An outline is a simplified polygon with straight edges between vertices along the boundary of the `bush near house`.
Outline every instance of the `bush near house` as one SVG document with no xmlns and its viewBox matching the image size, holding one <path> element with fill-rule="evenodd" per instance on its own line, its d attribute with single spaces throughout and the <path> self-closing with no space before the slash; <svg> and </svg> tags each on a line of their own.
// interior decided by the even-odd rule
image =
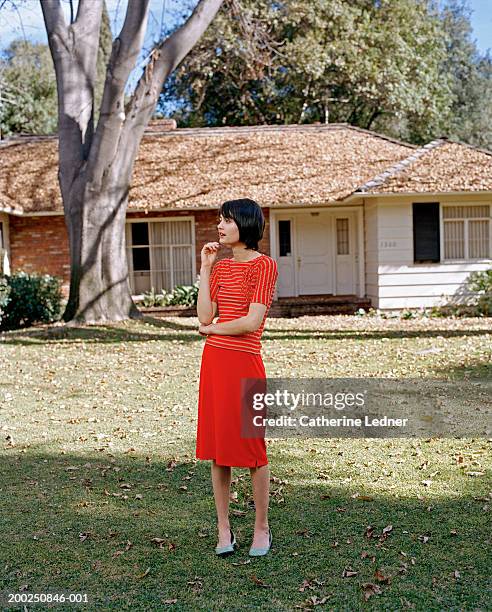
<svg viewBox="0 0 492 612">
<path fill-rule="evenodd" d="M 478 298 L 476 303 L 477 313 L 486 316 L 492 316 L 492 268 L 482 272 L 473 272 L 469 278 L 469 285 L 470 289 L 478 294 Z"/>
<path fill-rule="evenodd" d="M 60 318 L 62 307 L 61 280 L 57 277 L 46 274 L 42 275 L 37 273 L 29 274 L 21 270 L 11 275 L 3 275 L 0 280 L 0 330 L 5 330 L 26 327 L 38 322 L 48 323 Z"/>
<path fill-rule="evenodd" d="M 145 293 L 142 302 L 143 306 L 147 307 L 162 306 L 172 306 L 176 305 L 193 306 L 197 304 L 199 285 L 198 280 L 192 285 L 177 285 L 172 292 L 163 291 L 159 293 L 155 292 L 154 287 L 150 291 Z"/>
</svg>

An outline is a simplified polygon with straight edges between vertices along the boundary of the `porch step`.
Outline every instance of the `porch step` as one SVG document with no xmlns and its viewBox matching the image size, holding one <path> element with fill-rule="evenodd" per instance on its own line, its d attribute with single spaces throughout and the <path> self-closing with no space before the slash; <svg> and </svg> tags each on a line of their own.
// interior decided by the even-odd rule
<svg viewBox="0 0 492 612">
<path fill-rule="evenodd" d="M 354 295 L 340 296 L 317 296 L 302 296 L 291 298 L 280 298 L 272 303 L 268 316 L 278 318 L 290 318 L 307 315 L 349 314 L 353 314 L 360 308 L 367 310 L 371 307 L 371 301 L 367 298 L 361 298 Z M 139 306 L 139 310 L 144 314 L 157 317 L 197 317 L 196 306 L 143 307 Z"/>
<path fill-rule="evenodd" d="M 328 295 L 322 296 L 315 295 L 311 296 L 302 296 L 291 298 L 280 298 L 272 304 L 269 314 L 270 317 L 277 317 L 290 318 L 308 315 L 314 316 L 318 315 L 341 314 L 354 314 L 360 308 L 367 310 L 371 307 L 371 302 L 369 298 L 363 298 L 353 295 L 338 296 Z"/>
</svg>

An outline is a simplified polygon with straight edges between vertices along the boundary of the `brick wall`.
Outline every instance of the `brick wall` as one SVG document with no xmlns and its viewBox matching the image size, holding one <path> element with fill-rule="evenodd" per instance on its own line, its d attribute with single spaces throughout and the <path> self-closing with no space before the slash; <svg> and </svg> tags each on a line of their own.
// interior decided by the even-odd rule
<svg viewBox="0 0 492 612">
<path fill-rule="evenodd" d="M 68 240 L 67 232 L 63 216 L 40 216 L 20 217 L 11 215 L 9 231 L 10 239 L 10 263 L 12 272 L 19 271 L 46 273 L 61 277 L 63 293 L 68 296 L 70 273 L 70 266 Z M 193 211 L 151 212 L 147 214 L 143 212 L 132 212 L 127 215 L 128 219 L 143 218 L 176 217 L 193 215 L 195 219 L 195 258 L 197 275 L 201 266 L 200 252 L 206 242 L 217 241 L 217 210 Z M 259 251 L 266 254 L 270 254 L 269 230 L 269 209 L 263 209 L 266 222 L 263 239 L 259 242 Z M 232 256 L 232 249 L 222 248 L 219 259 Z"/>
<path fill-rule="evenodd" d="M 11 215 L 9 225 L 10 251 L 10 262 L 11 272 L 19 271 L 45 273 L 60 277 L 62 281 L 62 292 L 68 296 L 70 273 L 70 265 L 68 241 L 68 237 L 63 215 L 23 217 Z"/>
</svg>

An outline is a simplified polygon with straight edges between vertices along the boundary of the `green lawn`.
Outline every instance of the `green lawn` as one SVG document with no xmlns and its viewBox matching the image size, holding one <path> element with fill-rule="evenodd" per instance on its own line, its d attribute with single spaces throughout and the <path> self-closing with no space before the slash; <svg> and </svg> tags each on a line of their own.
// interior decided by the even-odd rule
<svg viewBox="0 0 492 612">
<path fill-rule="evenodd" d="M 195 318 L 146 319 L 142 321 L 66 329 L 56 324 L 0 334 L 1 515 L 0 591 L 27 592 L 66 591 L 88 593 L 92 603 L 85 609 L 142 610 L 244 610 L 258 608 L 265 610 L 325 609 L 330 610 L 491 610 L 491 499 L 491 439 L 272 439 L 267 441 L 272 480 L 270 522 L 274 539 L 271 555 L 255 559 L 248 558 L 254 515 L 248 469 L 233 468 L 232 525 L 240 545 L 238 553 L 226 559 L 215 558 L 216 530 L 209 462 L 194 460 L 199 363 L 204 340 L 198 333 Z M 332 377 L 449 378 L 473 385 L 492 378 L 492 319 L 381 319 L 377 317 L 324 316 L 268 320 L 263 339 L 263 357 L 268 377 Z"/>
</svg>

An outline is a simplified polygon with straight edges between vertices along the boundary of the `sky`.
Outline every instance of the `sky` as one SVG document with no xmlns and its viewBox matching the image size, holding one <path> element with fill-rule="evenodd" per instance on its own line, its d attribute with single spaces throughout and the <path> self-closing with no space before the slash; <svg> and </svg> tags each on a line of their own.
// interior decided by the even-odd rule
<svg viewBox="0 0 492 612">
<path fill-rule="evenodd" d="M 4 8 L 0 13 L 0 49 L 6 48 L 13 38 L 24 37 L 33 41 L 46 42 L 46 36 L 40 7 L 39 0 L 24 0 L 16 11 Z M 492 49 L 492 0 L 468 0 L 468 5 L 472 11 L 471 18 L 473 29 L 473 33 L 480 51 L 484 54 L 488 48 Z M 146 42 L 151 43 L 153 37 L 160 32 L 160 23 L 169 21 L 169 14 L 190 3 L 183 0 L 151 0 L 148 33 Z M 108 11 L 110 15 L 113 33 L 120 28 L 125 12 L 126 0 L 107 0 Z M 62 0 L 67 16 L 69 15 L 68 0 Z"/>
</svg>

